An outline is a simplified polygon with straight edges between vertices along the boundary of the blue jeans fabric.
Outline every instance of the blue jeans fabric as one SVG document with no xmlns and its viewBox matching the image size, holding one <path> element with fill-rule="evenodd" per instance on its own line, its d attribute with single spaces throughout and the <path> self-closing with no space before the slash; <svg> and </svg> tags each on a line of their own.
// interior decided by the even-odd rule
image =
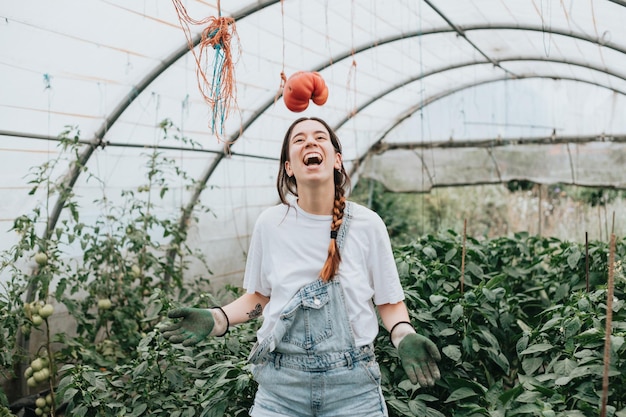
<svg viewBox="0 0 626 417">
<path fill-rule="evenodd" d="M 345 305 L 343 291 L 339 282 L 335 280 L 328 283 L 318 280 L 300 289 L 281 313 L 279 322 L 275 327 L 272 334 L 254 347 L 249 359 L 254 366 L 252 372 L 259 385 L 254 404 L 250 412 L 251 417 L 287 416 L 292 417 L 384 417 L 388 415 L 380 384 L 380 370 L 375 358 L 373 346 L 356 347 Z"/>
</svg>

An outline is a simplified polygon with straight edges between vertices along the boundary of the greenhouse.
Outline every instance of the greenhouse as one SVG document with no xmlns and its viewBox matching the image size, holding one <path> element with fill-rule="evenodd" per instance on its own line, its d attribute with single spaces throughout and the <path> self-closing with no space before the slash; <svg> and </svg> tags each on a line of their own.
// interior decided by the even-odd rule
<svg viewBox="0 0 626 417">
<path fill-rule="evenodd" d="M 403 351 L 390 342 L 393 330 L 382 313 L 374 345 L 380 372 L 378 383 L 389 416 L 626 416 L 626 312 L 624 304 L 626 241 L 626 0 L 318 1 L 108 0 L 4 1 L 0 13 L 0 214 L 2 266 L 0 270 L 0 416 L 244 416 L 253 408 L 258 385 L 249 356 L 266 315 L 233 326 L 226 313 L 225 337 L 208 337 L 195 346 L 181 346 L 164 335 L 168 311 L 178 307 L 216 308 L 241 298 L 258 220 L 280 202 L 281 174 L 292 169 L 282 158 L 293 121 L 306 116 L 324 121 L 341 142 L 339 173 L 349 177 L 346 199 L 373 211 L 384 223 L 412 327 L 438 347 L 440 378 L 430 387 L 407 378 Z M 342 232 L 340 219 L 330 235 L 331 245 Z"/>
</svg>

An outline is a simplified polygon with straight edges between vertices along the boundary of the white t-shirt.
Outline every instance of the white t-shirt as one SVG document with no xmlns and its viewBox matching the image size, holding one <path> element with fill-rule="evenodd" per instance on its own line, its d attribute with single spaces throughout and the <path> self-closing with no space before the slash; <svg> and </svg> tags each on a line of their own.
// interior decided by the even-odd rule
<svg viewBox="0 0 626 417">
<path fill-rule="evenodd" d="M 305 212 L 295 202 L 291 207 L 282 204 L 266 209 L 257 219 L 251 239 L 243 285 L 248 293 L 258 293 L 271 298 L 263 312 L 264 320 L 257 336 L 260 341 L 269 335 L 283 308 L 300 288 L 316 280 L 327 258 L 330 235 L 331 215 L 316 215 Z M 378 322 L 374 305 L 401 302 L 404 297 L 385 224 L 376 212 L 352 202 L 352 215 L 341 251 L 341 261 L 338 274 L 334 279 L 339 279 L 345 294 L 348 316 L 354 332 L 357 346 L 362 346 L 372 342 L 378 333 Z"/>
</svg>

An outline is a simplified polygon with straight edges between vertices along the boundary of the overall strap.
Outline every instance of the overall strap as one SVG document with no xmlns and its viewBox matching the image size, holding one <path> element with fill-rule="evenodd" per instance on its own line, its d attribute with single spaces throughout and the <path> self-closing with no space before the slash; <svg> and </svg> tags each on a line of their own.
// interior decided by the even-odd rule
<svg viewBox="0 0 626 417">
<path fill-rule="evenodd" d="M 337 236 L 337 245 L 341 250 L 346 235 L 348 231 L 349 225 L 352 218 L 352 211 L 353 203 L 349 201 L 346 201 L 346 205 L 344 209 L 344 215 Z"/>
</svg>

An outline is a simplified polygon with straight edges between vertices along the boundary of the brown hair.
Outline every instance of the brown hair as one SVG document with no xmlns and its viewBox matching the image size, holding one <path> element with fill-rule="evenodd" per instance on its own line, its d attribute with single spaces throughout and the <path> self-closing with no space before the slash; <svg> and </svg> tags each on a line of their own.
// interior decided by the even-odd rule
<svg viewBox="0 0 626 417">
<path fill-rule="evenodd" d="M 350 186 L 350 179 L 348 174 L 345 169 L 342 161 L 340 169 L 334 171 L 335 196 L 333 212 L 333 219 L 331 225 L 331 238 L 328 250 L 328 257 L 320 273 L 322 280 L 326 282 L 332 279 L 338 270 L 341 259 L 336 240 L 337 233 L 342 222 L 344 213 L 346 199 L 345 196 L 346 189 Z M 291 124 L 286 133 L 282 144 L 279 169 L 277 179 L 277 189 L 281 202 L 288 205 L 287 195 L 291 194 L 298 198 L 297 185 L 295 176 L 289 176 L 286 171 L 285 163 L 289 158 L 289 151 L 290 139 L 293 130 L 296 125 L 306 120 L 313 120 L 319 122 L 325 127 L 329 134 L 331 142 L 336 152 L 342 154 L 342 149 L 341 144 L 337 136 L 330 126 L 324 120 L 314 117 L 304 117 L 296 120 Z"/>
</svg>

